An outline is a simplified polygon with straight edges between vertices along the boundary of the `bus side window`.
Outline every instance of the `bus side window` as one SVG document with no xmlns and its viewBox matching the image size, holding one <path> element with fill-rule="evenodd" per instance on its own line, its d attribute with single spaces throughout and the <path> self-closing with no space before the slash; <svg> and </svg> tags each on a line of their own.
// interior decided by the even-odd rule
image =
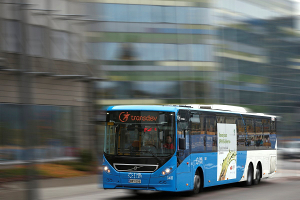
<svg viewBox="0 0 300 200">
<path fill-rule="evenodd" d="M 236 117 L 226 117 L 226 124 L 236 124 Z"/>
<path fill-rule="evenodd" d="M 202 126 L 203 122 L 203 115 L 201 118 L 200 112 L 194 112 L 191 117 L 190 120 L 190 124 L 191 130 L 190 134 L 191 140 L 191 151 L 194 152 L 203 152 L 205 151 L 204 140 L 204 136 L 205 136 L 203 131 L 201 131 Z"/>
<path fill-rule="evenodd" d="M 215 116 L 207 116 L 206 119 L 206 151 L 217 151 L 217 136 L 216 129 L 217 121 Z"/>
<path fill-rule="evenodd" d="M 271 120 L 270 125 L 270 138 L 271 148 L 274 149 L 276 148 L 276 120 L 275 118 Z"/>
<path fill-rule="evenodd" d="M 270 148 L 271 148 L 270 137 L 270 130 L 271 126 L 270 128 L 271 124 L 270 119 L 264 119 L 262 120 L 263 134 L 263 147 L 267 149 Z"/>
<path fill-rule="evenodd" d="M 238 118 L 236 121 L 237 127 L 237 149 L 240 150 L 246 150 L 246 143 L 247 145 L 245 129 L 244 123 L 242 118 Z"/>
<path fill-rule="evenodd" d="M 219 115 L 215 118 L 217 118 L 217 123 L 225 123 L 225 118 L 226 120 L 225 116 Z"/>
<path fill-rule="evenodd" d="M 271 121 L 270 128 L 271 135 L 272 134 L 276 134 L 276 123 L 275 122 L 277 121 L 273 120 L 275 121 Z"/>
<path fill-rule="evenodd" d="M 255 144 L 256 148 L 261 148 L 263 145 L 263 134 L 262 123 L 262 119 L 258 118 L 256 118 L 255 121 Z"/>
<path fill-rule="evenodd" d="M 255 138 L 254 123 L 254 119 L 249 117 L 250 118 L 246 118 L 246 128 L 247 132 L 246 139 L 246 145 L 249 150 L 255 148 Z"/>
</svg>

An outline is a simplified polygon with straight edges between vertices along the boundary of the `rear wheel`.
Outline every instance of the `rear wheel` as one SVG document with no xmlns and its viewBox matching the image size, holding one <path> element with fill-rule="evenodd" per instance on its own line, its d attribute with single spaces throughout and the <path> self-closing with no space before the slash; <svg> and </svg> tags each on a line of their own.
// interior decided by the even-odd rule
<svg viewBox="0 0 300 200">
<path fill-rule="evenodd" d="M 247 175 L 246 186 L 251 186 L 253 181 L 253 169 L 252 165 L 249 165 Z"/>
<path fill-rule="evenodd" d="M 261 177 L 261 173 L 259 168 L 256 169 L 255 179 L 253 181 L 254 184 L 256 185 L 260 183 Z"/>
<path fill-rule="evenodd" d="M 201 186 L 201 177 L 198 170 L 197 170 L 194 177 L 194 184 L 193 193 L 196 194 L 200 192 Z"/>
</svg>

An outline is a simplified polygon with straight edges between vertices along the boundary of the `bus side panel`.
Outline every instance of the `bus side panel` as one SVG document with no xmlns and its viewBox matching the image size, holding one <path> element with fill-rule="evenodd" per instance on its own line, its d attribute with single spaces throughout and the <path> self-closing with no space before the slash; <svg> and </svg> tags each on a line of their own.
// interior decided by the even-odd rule
<svg viewBox="0 0 300 200">
<path fill-rule="evenodd" d="M 241 181 L 241 180 L 243 177 L 244 172 L 246 167 L 247 157 L 247 151 L 238 151 L 237 154 L 237 175 L 236 180 L 237 178 L 236 182 Z"/>
<path fill-rule="evenodd" d="M 203 172 L 204 170 L 204 187 L 207 187 L 219 185 L 231 183 L 238 182 L 240 181 L 243 175 L 246 163 L 247 153 L 247 151 L 238 151 L 237 154 L 237 165 L 236 169 L 232 169 L 228 168 L 227 171 L 232 170 L 236 170 L 236 178 L 234 179 L 230 179 L 226 180 L 218 181 L 217 167 L 218 163 L 218 153 L 216 152 L 200 154 L 202 158 L 204 166 Z"/>
<path fill-rule="evenodd" d="M 261 162 L 262 168 L 262 178 L 266 178 L 270 177 L 275 174 L 276 173 L 274 173 L 277 168 L 276 166 L 277 156 L 277 151 L 275 150 L 249 150 L 247 154 L 247 159 L 244 174 L 244 178 L 242 178 L 242 181 L 245 181 L 247 178 L 247 173 L 249 164 L 252 163 L 254 168 L 254 174 L 256 173 L 256 169 L 258 165 L 259 162 Z M 274 168 L 272 171 L 271 168 Z M 273 161 L 273 163 L 270 162 Z M 272 166 L 275 165 L 274 167 Z"/>
<path fill-rule="evenodd" d="M 192 188 L 192 184 L 191 180 L 192 178 L 190 177 L 194 177 L 194 174 L 191 173 L 191 162 L 190 164 L 191 155 L 190 155 L 186 157 L 178 167 L 177 170 L 176 190 L 177 191 L 184 191 L 191 190 Z"/>
<path fill-rule="evenodd" d="M 194 182 L 193 184 L 194 178 L 194 174 L 195 176 L 196 171 L 199 167 L 201 168 L 204 174 L 203 175 L 205 174 L 204 166 L 205 162 L 206 157 L 207 159 L 207 154 L 205 153 L 195 153 L 191 154 L 191 179 L 192 187 L 191 185 L 192 189 L 194 186 Z M 204 181 L 205 183 L 205 180 Z"/>
<path fill-rule="evenodd" d="M 154 188 L 159 191 L 172 191 L 172 192 L 176 191 L 176 184 L 177 162 L 177 158 L 178 157 L 174 156 L 172 158 L 156 171 L 153 173 L 151 173 L 151 176 L 149 186 L 150 187 Z M 172 168 L 170 174 L 164 175 L 163 177 L 162 172 L 167 168 Z"/>
<path fill-rule="evenodd" d="M 205 153 L 204 158 L 205 162 L 204 169 L 205 176 L 204 174 L 204 187 L 208 187 L 216 185 L 218 185 L 217 178 L 217 152 L 213 152 L 211 153 Z"/>
</svg>

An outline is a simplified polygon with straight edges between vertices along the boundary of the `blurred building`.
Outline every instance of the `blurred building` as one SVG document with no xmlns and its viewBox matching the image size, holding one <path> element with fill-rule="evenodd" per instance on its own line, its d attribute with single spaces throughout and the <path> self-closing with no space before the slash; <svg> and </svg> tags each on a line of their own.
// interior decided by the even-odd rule
<svg viewBox="0 0 300 200">
<path fill-rule="evenodd" d="M 117 104 L 206 103 L 216 103 L 246 106 L 256 112 L 264 112 L 283 116 L 283 125 L 278 127 L 281 133 L 287 135 L 298 135 L 299 124 L 296 117 L 299 98 L 299 60 L 298 55 L 299 37 L 295 15 L 295 2 L 286 0 L 271 0 L 267 1 L 245 0 L 214 0 L 148 1 L 85 0 L 88 14 L 94 21 L 87 26 L 87 46 L 89 58 L 106 76 L 107 81 L 99 82 L 97 86 L 98 106 Z"/>
<path fill-rule="evenodd" d="M 248 0 L 154 0 L 150 1 L 120 0 L 29 0 L 25 2 L 5 0 L 0 3 L 0 35 L 0 159 L 18 160 L 24 158 L 23 147 L 30 142 L 26 136 L 31 136 L 33 145 L 38 149 L 35 157 L 50 158 L 73 156 L 78 148 L 93 148 L 97 142 L 100 149 L 104 132 L 101 125 L 96 138 L 93 120 L 98 116 L 106 116 L 104 112 L 94 113 L 95 108 L 104 108 L 108 105 L 123 104 L 167 104 L 188 103 L 241 105 L 250 108 L 256 112 L 264 112 L 282 116 L 282 122 L 278 129 L 279 134 L 297 137 L 300 126 L 299 117 L 300 84 L 299 79 L 300 59 L 298 55 L 299 37 L 299 21 L 294 12 L 295 3 L 287 0 L 270 0 L 266 1 Z M 95 98 L 97 105 L 93 105 Z"/>
<path fill-rule="evenodd" d="M 87 46 L 90 57 L 94 64 L 99 65 L 109 81 L 100 82 L 98 94 L 100 105 L 117 104 L 126 104 L 147 103 L 151 104 L 170 103 L 200 103 L 209 102 L 216 98 L 212 89 L 214 78 L 212 74 L 218 69 L 213 56 L 213 45 L 216 38 L 216 29 L 213 23 L 213 10 L 208 1 L 87 1 L 87 14 L 96 21 L 87 27 L 89 40 Z"/>
<path fill-rule="evenodd" d="M 86 61 L 84 36 L 86 20 L 84 20 L 85 8 L 82 4 L 76 1 L 60 0 L 37 0 L 19 1 L 6 0 L 0 2 L 0 44 L 1 48 L 0 55 L 0 161 L 17 161 L 28 159 L 29 155 L 37 159 L 55 159 L 76 156 L 77 149 L 86 149 L 91 148 L 94 135 L 94 127 L 92 121 L 94 117 L 93 94 L 93 81 L 97 75 Z M 28 154 L 31 148 L 35 148 L 34 153 Z"/>
<path fill-rule="evenodd" d="M 299 65 L 299 31 L 297 30 L 298 22 L 296 15 L 295 4 L 293 1 L 269 1 L 265 2 L 247 1 L 241 1 L 233 0 L 229 5 L 222 0 L 217 4 L 218 12 L 216 22 L 218 26 L 218 42 L 215 54 L 217 60 L 221 66 L 219 71 L 218 86 L 221 102 L 227 104 L 236 104 L 248 107 L 257 112 L 271 113 L 282 117 L 278 127 L 279 136 L 300 136 L 299 130 L 300 126 L 297 116 L 300 98 Z"/>
</svg>

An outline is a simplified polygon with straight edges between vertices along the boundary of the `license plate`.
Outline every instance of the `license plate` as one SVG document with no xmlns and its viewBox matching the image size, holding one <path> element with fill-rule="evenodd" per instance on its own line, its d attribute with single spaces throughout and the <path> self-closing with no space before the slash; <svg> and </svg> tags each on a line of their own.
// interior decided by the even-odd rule
<svg viewBox="0 0 300 200">
<path fill-rule="evenodd" d="M 141 179 L 129 179 L 129 183 L 141 183 Z"/>
</svg>

